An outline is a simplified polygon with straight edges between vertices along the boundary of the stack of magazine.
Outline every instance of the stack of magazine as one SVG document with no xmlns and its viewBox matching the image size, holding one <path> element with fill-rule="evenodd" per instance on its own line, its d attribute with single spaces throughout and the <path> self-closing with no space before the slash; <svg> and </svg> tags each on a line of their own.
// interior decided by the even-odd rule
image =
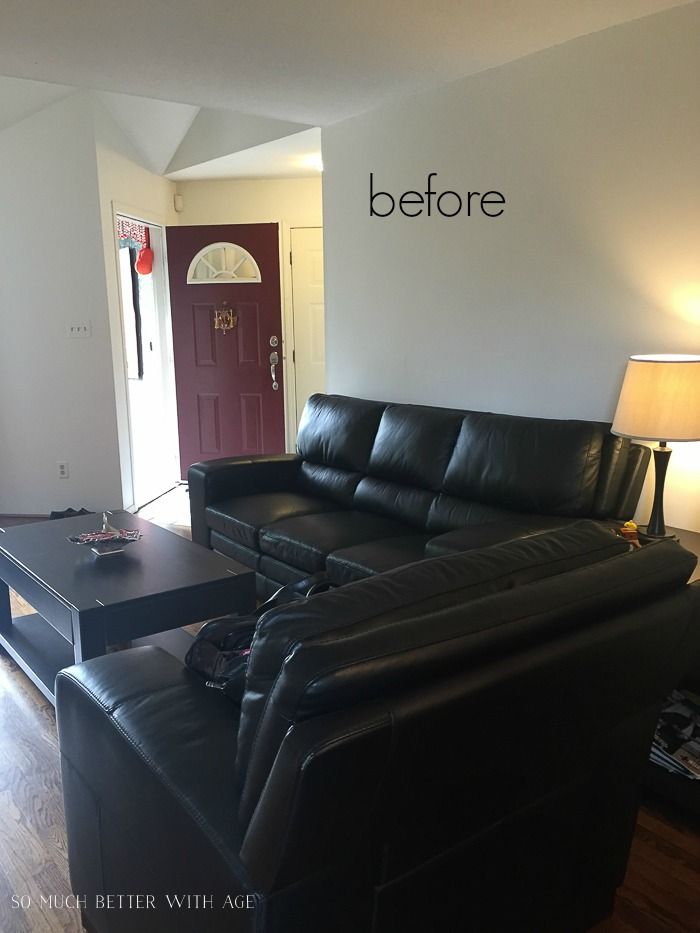
<svg viewBox="0 0 700 933">
<path fill-rule="evenodd" d="M 689 779 L 700 780 L 700 696 L 685 690 L 674 690 L 665 703 L 658 722 L 650 754 L 651 761 L 671 772 Z"/>
</svg>

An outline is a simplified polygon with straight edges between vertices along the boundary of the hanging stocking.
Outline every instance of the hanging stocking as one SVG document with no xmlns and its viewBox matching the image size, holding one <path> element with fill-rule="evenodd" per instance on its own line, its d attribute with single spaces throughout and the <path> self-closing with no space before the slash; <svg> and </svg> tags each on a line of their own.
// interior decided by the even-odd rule
<svg viewBox="0 0 700 933">
<path fill-rule="evenodd" d="M 135 268 L 139 275 L 149 275 L 152 271 L 154 258 L 154 254 L 150 246 L 150 231 L 148 227 L 145 228 L 145 245 L 139 252 L 135 262 Z"/>
</svg>

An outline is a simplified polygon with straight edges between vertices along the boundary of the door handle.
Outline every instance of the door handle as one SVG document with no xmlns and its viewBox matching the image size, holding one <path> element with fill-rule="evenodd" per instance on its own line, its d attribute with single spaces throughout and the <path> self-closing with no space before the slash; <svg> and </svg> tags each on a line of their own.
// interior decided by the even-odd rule
<svg viewBox="0 0 700 933">
<path fill-rule="evenodd" d="M 271 380 L 272 380 L 272 389 L 276 391 L 279 389 L 279 385 L 276 379 L 276 368 L 279 363 L 279 355 L 277 351 L 272 351 L 269 356 Z"/>
</svg>

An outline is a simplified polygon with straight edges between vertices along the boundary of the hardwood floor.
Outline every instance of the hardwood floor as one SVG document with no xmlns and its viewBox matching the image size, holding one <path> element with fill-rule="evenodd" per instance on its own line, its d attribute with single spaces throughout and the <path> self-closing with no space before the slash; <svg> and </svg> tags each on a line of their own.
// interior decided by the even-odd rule
<svg viewBox="0 0 700 933">
<path fill-rule="evenodd" d="M 7 528 L 32 522 L 48 520 L 48 516 L 1 515 L 0 518 L 0 528 Z"/>
<path fill-rule="evenodd" d="M 8 657 L 0 649 L 0 933 L 80 933 L 79 911 L 65 907 L 53 909 L 41 905 L 41 897 L 70 895 L 55 716 L 53 708 Z M 664 803 L 648 801 L 640 811 L 625 883 L 619 890 L 614 915 L 590 933 L 700 933 L 700 827 L 696 818 L 670 810 Z M 181 486 L 158 502 L 151 504 L 139 514 L 187 535 L 186 490 Z M 11 907 L 13 895 L 31 897 L 31 906 L 24 910 Z M 13 594 L 13 613 L 22 613 L 33 610 Z M 492 933 L 466 929 L 464 933 Z"/>
<path fill-rule="evenodd" d="M 640 810 L 636 830 L 624 885 L 619 889 L 613 918 L 595 927 L 595 933 L 696 933 L 700 930 L 700 838 L 697 821 L 691 826 L 692 819 L 671 810 L 660 801 L 648 802 Z"/>
<path fill-rule="evenodd" d="M 191 533 L 189 497 L 187 485 L 181 484 L 139 510 L 139 516 L 169 529 L 191 539 Z"/>
<path fill-rule="evenodd" d="M 41 906 L 41 896 L 68 896 L 70 892 L 55 718 L 54 709 L 9 658 L 0 650 L 0 930 L 4 933 L 77 933 L 82 929 L 78 912 L 74 910 L 53 910 Z M 12 896 L 31 898 L 31 905 L 25 909 L 12 907 Z"/>
</svg>

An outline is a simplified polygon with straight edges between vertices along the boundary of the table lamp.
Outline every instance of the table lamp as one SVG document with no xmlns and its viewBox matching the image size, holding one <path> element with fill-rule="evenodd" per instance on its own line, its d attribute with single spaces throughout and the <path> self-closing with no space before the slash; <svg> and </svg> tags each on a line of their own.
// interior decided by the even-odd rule
<svg viewBox="0 0 700 933">
<path fill-rule="evenodd" d="M 659 443 L 653 450 L 655 469 L 655 489 L 652 510 L 646 533 L 653 537 L 664 537 L 666 533 L 663 510 L 663 490 L 671 449 L 667 445 L 669 441 L 700 441 L 700 356 L 667 354 L 630 356 L 612 426 L 612 434 Z"/>
</svg>

